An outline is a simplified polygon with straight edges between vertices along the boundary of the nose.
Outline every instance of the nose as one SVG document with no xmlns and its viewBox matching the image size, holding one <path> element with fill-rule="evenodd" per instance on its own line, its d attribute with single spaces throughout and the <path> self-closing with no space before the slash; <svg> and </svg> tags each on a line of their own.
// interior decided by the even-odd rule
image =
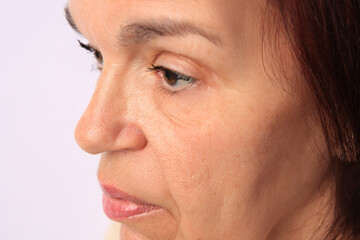
<svg viewBox="0 0 360 240">
<path fill-rule="evenodd" d="M 139 150 L 145 147 L 147 140 L 140 126 L 135 120 L 130 120 L 136 118 L 129 116 L 127 109 L 127 100 L 122 96 L 131 95 L 132 94 L 120 94 L 116 87 L 112 86 L 107 86 L 101 85 L 101 81 L 105 81 L 100 79 L 91 100 L 89 104 L 78 123 L 75 130 L 75 139 L 78 145 L 85 151 L 92 154 L 96 154 L 104 152 L 108 152 L 126 150 Z"/>
</svg>

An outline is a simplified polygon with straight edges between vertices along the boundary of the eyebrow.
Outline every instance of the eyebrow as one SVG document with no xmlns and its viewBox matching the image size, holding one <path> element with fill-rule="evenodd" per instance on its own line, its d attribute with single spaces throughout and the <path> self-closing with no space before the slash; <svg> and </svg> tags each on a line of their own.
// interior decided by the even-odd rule
<svg viewBox="0 0 360 240">
<path fill-rule="evenodd" d="M 74 21 L 70 12 L 68 5 L 66 5 L 64 9 L 65 17 L 67 21 L 71 27 L 76 33 L 81 34 Z"/>
<path fill-rule="evenodd" d="M 177 22 L 167 19 L 162 19 L 155 21 L 147 21 L 129 24 L 121 28 L 119 35 L 118 34 L 119 41 L 122 45 L 126 45 L 134 43 L 145 43 L 158 37 L 171 36 L 176 36 L 197 35 L 203 37 L 211 42 L 216 45 L 221 45 L 221 41 L 219 37 L 212 34 L 190 23 L 186 22 Z"/>
<path fill-rule="evenodd" d="M 143 44 L 158 37 L 172 36 L 176 36 L 197 35 L 202 37 L 208 40 L 217 46 L 221 46 L 222 42 L 220 37 L 209 32 L 191 23 L 187 22 L 179 22 L 171 20 L 166 18 L 161 18 L 163 19 L 149 21 L 137 22 L 126 25 L 121 28 L 117 37 L 118 40 L 121 45 L 126 46 L 133 44 Z M 79 34 L 81 34 L 74 21 L 72 17 L 68 5 L 64 9 L 66 18 L 69 24 L 73 29 L 73 30 Z"/>
</svg>

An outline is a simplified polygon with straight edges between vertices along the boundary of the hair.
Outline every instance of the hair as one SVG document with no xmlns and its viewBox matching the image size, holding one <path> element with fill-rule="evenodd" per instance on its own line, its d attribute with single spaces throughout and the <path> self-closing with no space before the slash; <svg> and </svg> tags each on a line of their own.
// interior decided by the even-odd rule
<svg viewBox="0 0 360 240">
<path fill-rule="evenodd" d="M 276 16 L 280 17 L 283 29 L 290 43 L 292 53 L 314 100 L 317 116 L 320 122 L 326 141 L 331 175 L 331 181 L 335 187 L 334 200 L 334 215 L 330 226 L 324 239 L 360 239 L 360 124 L 360 0 L 268 0 L 268 6 L 276 10 Z"/>
</svg>

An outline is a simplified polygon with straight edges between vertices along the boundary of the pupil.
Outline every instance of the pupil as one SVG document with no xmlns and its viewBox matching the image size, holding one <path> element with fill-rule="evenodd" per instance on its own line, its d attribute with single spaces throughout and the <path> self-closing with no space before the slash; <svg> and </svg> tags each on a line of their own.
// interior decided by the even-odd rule
<svg viewBox="0 0 360 240">
<path fill-rule="evenodd" d="M 102 59 L 101 54 L 97 51 L 95 52 L 95 56 L 101 63 Z"/>
<path fill-rule="evenodd" d="M 166 70 L 165 75 L 166 79 L 169 85 L 174 86 L 176 84 L 177 80 L 177 75 L 174 73 L 167 71 Z"/>
</svg>

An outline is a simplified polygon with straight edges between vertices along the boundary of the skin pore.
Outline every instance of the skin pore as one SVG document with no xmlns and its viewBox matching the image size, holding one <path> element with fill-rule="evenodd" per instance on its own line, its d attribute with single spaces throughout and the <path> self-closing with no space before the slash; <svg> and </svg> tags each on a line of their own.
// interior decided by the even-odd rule
<svg viewBox="0 0 360 240">
<path fill-rule="evenodd" d="M 178 239 L 242 239 L 246 240 L 295 239 L 310 239 L 323 220 L 330 195 L 330 190 L 325 183 L 328 177 L 327 163 L 320 156 L 324 151 L 321 134 L 314 118 L 314 111 L 307 95 L 299 76 L 287 45 L 283 43 L 281 50 L 287 78 L 290 83 L 272 79 L 264 66 L 277 66 L 274 59 L 262 50 L 272 43 L 263 42 L 262 30 L 266 1 L 255 0 L 69 0 L 69 11 L 78 31 L 88 40 L 98 59 L 101 73 L 91 100 L 76 128 L 75 137 L 80 147 L 92 154 L 101 154 L 98 176 L 100 182 L 111 185 L 145 202 L 159 206 L 160 210 L 134 218 L 124 219 L 122 226 L 122 239 Z"/>
</svg>

